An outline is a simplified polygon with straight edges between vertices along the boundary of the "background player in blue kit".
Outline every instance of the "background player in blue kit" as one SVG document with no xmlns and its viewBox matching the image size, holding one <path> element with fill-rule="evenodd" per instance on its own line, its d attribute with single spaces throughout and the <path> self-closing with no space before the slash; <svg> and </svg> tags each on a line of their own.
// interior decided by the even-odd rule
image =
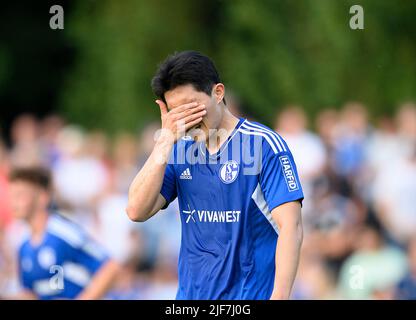
<svg viewBox="0 0 416 320">
<path fill-rule="evenodd" d="M 55 213 L 50 213 L 48 209 L 51 198 L 51 182 L 49 170 L 40 168 L 23 168 L 14 170 L 10 175 L 10 197 L 13 214 L 17 217 L 24 220 L 28 223 L 30 230 L 29 238 L 21 246 L 19 252 L 19 273 L 23 291 L 17 298 L 36 299 L 98 299 L 104 296 L 111 285 L 118 271 L 118 265 L 108 257 L 104 250 L 87 235 L 79 226 L 67 219 Z"/>
<path fill-rule="evenodd" d="M 288 299 L 296 275 L 302 238 L 301 205 L 303 194 L 294 160 L 287 144 L 276 132 L 260 124 L 236 117 L 228 110 L 224 98 L 225 90 L 213 62 L 207 57 L 195 51 L 184 51 L 169 57 L 159 68 L 152 84 L 161 113 L 162 129 L 151 155 L 130 186 L 127 213 L 133 221 L 145 221 L 178 197 L 182 226 L 182 239 L 179 260 L 179 287 L 177 293 L 177 299 Z"/>
</svg>

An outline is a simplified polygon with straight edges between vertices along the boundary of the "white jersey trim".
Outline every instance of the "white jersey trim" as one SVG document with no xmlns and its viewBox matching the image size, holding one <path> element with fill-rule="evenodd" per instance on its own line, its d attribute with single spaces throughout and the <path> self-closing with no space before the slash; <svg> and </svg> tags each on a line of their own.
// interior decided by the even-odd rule
<svg viewBox="0 0 416 320">
<path fill-rule="evenodd" d="M 285 146 L 280 136 L 274 131 L 253 123 L 247 121 L 244 126 L 247 129 L 255 130 L 268 134 L 273 140 L 278 148 L 280 152 L 287 151 Z"/>
<path fill-rule="evenodd" d="M 85 242 L 85 238 L 82 232 L 78 230 L 70 223 L 65 221 L 61 218 L 52 216 L 49 221 L 47 231 L 68 243 L 73 247 L 78 248 L 82 246 Z"/>
<path fill-rule="evenodd" d="M 90 272 L 89 272 L 87 268 L 82 265 L 70 262 L 67 262 L 63 264 L 64 276 L 65 279 L 82 287 L 84 287 L 90 282 L 91 278 Z"/>
<path fill-rule="evenodd" d="M 278 227 L 274 220 L 273 221 L 272 215 L 270 211 L 261 188 L 259 182 L 251 197 L 259 209 L 265 217 L 269 222 L 275 231 L 277 235 L 279 234 Z"/>
<path fill-rule="evenodd" d="M 251 129 L 251 128 L 247 130 L 246 129 L 240 127 L 239 130 L 241 133 L 249 135 L 261 136 L 262 137 L 267 141 L 275 154 L 279 153 L 276 146 L 272 141 L 270 137 L 270 136 L 263 132 L 259 131 L 254 131 L 255 130 L 254 128 L 253 131 L 248 131 L 248 130 L 253 130 Z"/>
</svg>

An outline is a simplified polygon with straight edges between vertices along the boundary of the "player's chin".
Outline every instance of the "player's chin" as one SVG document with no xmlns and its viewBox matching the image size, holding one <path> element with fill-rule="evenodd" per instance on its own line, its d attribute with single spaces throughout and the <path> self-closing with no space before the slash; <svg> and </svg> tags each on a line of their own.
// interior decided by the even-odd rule
<svg viewBox="0 0 416 320">
<path fill-rule="evenodd" d="M 194 140 L 199 142 L 200 141 L 204 141 L 206 140 L 206 136 L 205 132 L 200 124 L 198 124 L 190 129 L 189 131 L 188 129 L 187 135 L 191 137 Z"/>
</svg>

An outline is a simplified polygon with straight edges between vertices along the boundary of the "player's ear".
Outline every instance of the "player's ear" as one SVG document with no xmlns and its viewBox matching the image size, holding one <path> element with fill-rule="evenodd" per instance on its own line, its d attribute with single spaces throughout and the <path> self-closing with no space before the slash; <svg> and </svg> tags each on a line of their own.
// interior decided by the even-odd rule
<svg viewBox="0 0 416 320">
<path fill-rule="evenodd" d="M 216 100 L 217 104 L 221 103 L 223 101 L 225 93 L 225 88 L 223 84 L 221 83 L 217 83 L 213 88 L 213 94 Z"/>
</svg>

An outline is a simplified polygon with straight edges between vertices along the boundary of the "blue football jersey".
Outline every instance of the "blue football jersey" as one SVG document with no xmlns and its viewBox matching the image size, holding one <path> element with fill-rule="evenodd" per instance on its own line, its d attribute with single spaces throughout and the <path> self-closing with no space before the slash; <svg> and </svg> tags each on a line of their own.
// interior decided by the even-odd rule
<svg viewBox="0 0 416 320">
<path fill-rule="evenodd" d="M 19 252 L 19 270 L 21 282 L 24 288 L 32 292 L 40 299 L 48 300 L 51 299 L 73 299 L 88 285 L 93 275 L 108 259 L 104 249 L 91 239 L 79 226 L 67 219 L 57 214 L 51 214 L 48 219 L 47 226 L 42 239 L 40 243 L 36 244 L 31 243 L 30 239 L 26 240 L 21 246 Z"/>
<path fill-rule="evenodd" d="M 163 184 L 160 192 L 167 201 L 167 205 L 177 197 L 179 204 L 182 228 L 181 245 L 178 267 L 179 286 L 176 299 L 269 299 L 273 290 L 275 271 L 275 254 L 278 237 L 278 228 L 271 216 L 271 211 L 276 207 L 286 202 L 303 200 L 303 194 L 293 157 L 286 143 L 276 132 L 265 126 L 245 119 L 240 119 L 235 129 L 216 154 L 209 154 L 204 142 L 196 142 L 187 137 L 178 141 L 173 148 L 172 155 L 166 168 Z"/>
</svg>

